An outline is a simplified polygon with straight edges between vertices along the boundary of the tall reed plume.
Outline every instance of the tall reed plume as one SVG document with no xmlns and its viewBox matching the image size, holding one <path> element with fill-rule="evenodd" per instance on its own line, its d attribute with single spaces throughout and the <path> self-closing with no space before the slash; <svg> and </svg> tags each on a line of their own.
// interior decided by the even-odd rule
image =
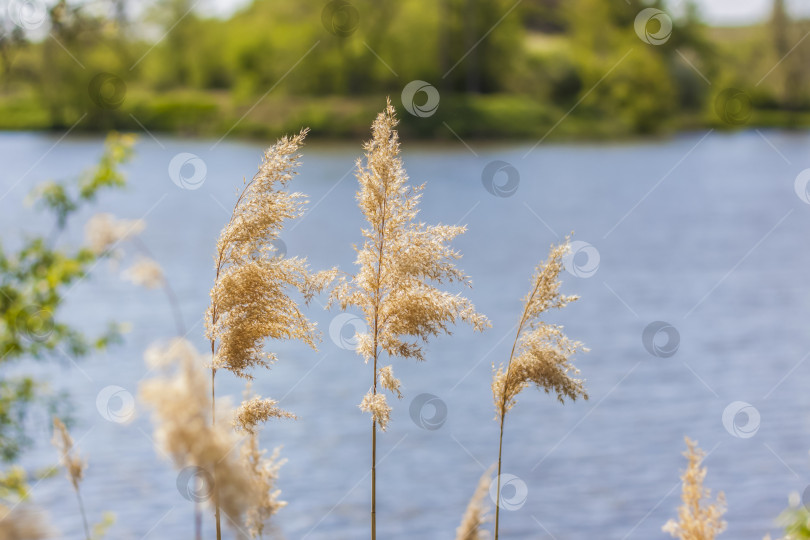
<svg viewBox="0 0 810 540">
<path fill-rule="evenodd" d="M 500 365 L 493 375 L 492 389 L 497 418 L 500 424 L 497 489 L 498 502 L 495 513 L 495 539 L 498 540 L 504 422 L 507 414 L 515 404 L 518 394 L 532 383 L 547 393 L 554 393 L 563 405 L 566 397 L 573 401 L 580 397 L 588 399 L 583 380 L 573 377 L 580 372 L 572 363 L 572 356 L 579 351 L 588 351 L 580 342 L 570 340 L 564 335 L 562 327 L 544 322 L 542 318 L 548 310 L 564 307 L 579 297 L 561 295 L 559 275 L 563 267 L 563 260 L 570 248 L 568 239 L 563 243 L 551 248 L 548 260 L 539 264 L 531 281 L 532 285 L 530 292 L 524 297 L 524 307 L 507 366 Z"/>
<path fill-rule="evenodd" d="M 687 448 L 683 455 L 687 458 L 687 467 L 681 476 L 682 484 L 682 504 L 678 509 L 678 521 L 671 519 L 662 527 L 663 531 L 680 540 L 712 540 L 726 529 L 726 522 L 721 519 L 726 509 L 724 493 L 720 492 L 715 502 L 709 502 L 711 491 L 703 486 L 707 472 L 706 468 L 700 466 L 706 454 L 697 446 L 697 442 L 685 437 Z"/>
<path fill-rule="evenodd" d="M 422 344 L 431 336 L 450 332 L 449 325 L 459 320 L 472 324 L 476 330 L 483 330 L 488 322 L 465 297 L 442 291 L 433 285 L 454 282 L 469 285 L 469 279 L 454 265 L 461 255 L 447 244 L 465 231 L 465 227 L 442 225 L 430 226 L 416 221 L 423 186 L 409 187 L 401 159 L 395 111 L 389 99 L 385 111 L 378 115 L 372 126 L 372 139 L 364 144 L 365 162 L 358 158 L 356 175 L 360 185 L 356 198 L 369 226 L 362 230 L 364 242 L 357 250 L 357 273 L 339 282 L 332 295 L 343 309 L 353 306 L 363 311 L 369 332 L 357 334 L 357 351 L 373 368 L 371 385 L 359 408 L 372 414 L 371 519 L 371 538 L 376 539 L 376 427 L 385 430 L 389 421 L 391 409 L 384 394 L 378 392 L 378 385 L 400 397 L 399 382 L 394 376 L 392 366 L 379 366 L 381 352 L 393 357 L 424 359 Z"/>
<path fill-rule="evenodd" d="M 306 202 L 303 194 L 286 192 L 287 184 L 293 177 L 300 158 L 298 151 L 308 131 L 304 130 L 295 136 L 283 138 L 265 152 L 257 173 L 244 187 L 235 205 L 231 218 L 220 234 L 214 259 L 216 275 L 206 320 L 206 333 L 211 345 L 211 408 L 215 408 L 215 376 L 218 369 L 225 369 L 242 378 L 253 379 L 251 372 L 256 367 L 268 367 L 277 359 L 274 354 L 263 352 L 265 339 L 298 339 L 315 349 L 316 327 L 303 314 L 288 292 L 299 292 L 307 302 L 335 277 L 331 272 L 310 273 L 304 258 L 282 256 L 275 247 L 285 221 L 300 217 Z M 236 424 L 252 435 L 257 425 L 269 419 L 290 416 L 272 400 L 256 398 L 245 403 L 239 409 Z M 221 539 L 219 508 L 217 504 L 215 511 L 217 539 Z"/>
</svg>

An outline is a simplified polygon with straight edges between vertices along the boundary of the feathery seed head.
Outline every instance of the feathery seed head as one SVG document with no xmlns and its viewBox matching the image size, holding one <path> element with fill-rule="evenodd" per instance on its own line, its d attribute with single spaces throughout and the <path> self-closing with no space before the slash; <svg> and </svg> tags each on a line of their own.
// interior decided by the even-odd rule
<svg viewBox="0 0 810 540">
<path fill-rule="evenodd" d="M 271 418 L 285 418 L 296 419 L 295 415 L 277 407 L 278 401 L 269 398 L 263 399 L 257 396 L 244 400 L 236 412 L 234 420 L 234 425 L 237 430 L 244 431 L 251 435 L 257 434 L 257 426 Z"/>
<path fill-rule="evenodd" d="M 265 339 L 299 339 L 315 349 L 316 326 L 305 317 L 289 294 L 290 290 L 300 293 L 306 301 L 325 288 L 334 277 L 334 271 L 311 274 L 304 258 L 280 256 L 273 246 L 281 232 L 285 221 L 302 216 L 305 199 L 302 194 L 289 192 L 285 189 L 299 163 L 298 151 L 306 134 L 305 129 L 295 137 L 283 138 L 266 151 L 258 171 L 241 193 L 229 222 L 221 232 L 215 258 L 216 280 L 210 294 L 211 302 L 206 319 L 206 334 L 212 342 L 218 341 L 213 367 L 228 369 L 238 376 L 251 379 L 250 369 L 257 367 L 268 367 L 276 356 L 263 352 Z"/>
<path fill-rule="evenodd" d="M 406 358 L 424 359 L 423 345 L 429 337 L 450 332 L 453 324 L 462 320 L 480 331 L 489 325 L 486 318 L 476 312 L 472 303 L 459 294 L 452 294 L 439 289 L 438 285 L 449 283 L 470 284 L 469 278 L 454 265 L 461 255 L 448 244 L 465 230 L 464 226 L 428 225 L 417 221 L 418 206 L 423 186 L 410 187 L 401 158 L 395 111 L 389 99 L 384 111 L 378 115 L 372 126 L 372 138 L 364 144 L 365 156 L 357 161 L 358 204 L 366 220 L 366 227 L 361 231 L 365 241 L 357 249 L 357 274 L 342 278 L 332 292 L 330 302 L 337 302 L 344 310 L 353 305 L 363 311 L 370 333 L 358 335 L 358 353 L 367 361 L 378 358 L 379 353 Z M 385 426 L 390 409 L 384 399 L 369 394 L 364 399 L 361 408 L 372 412 L 381 426 Z M 387 371 L 381 380 L 383 386 L 399 395 L 399 385 Z"/>
<path fill-rule="evenodd" d="M 99 255 L 109 250 L 118 243 L 126 239 L 139 234 L 145 229 L 145 222 L 139 219 L 133 220 L 116 219 L 113 215 L 106 213 L 100 213 L 95 215 L 86 223 L 84 231 L 85 235 L 85 242 L 94 253 Z"/>
<path fill-rule="evenodd" d="M 124 273 L 123 277 L 136 285 L 151 289 L 159 288 L 163 283 L 164 278 L 163 271 L 159 264 L 155 261 L 146 257 L 139 257 L 137 261 L 128 269 Z"/>
<path fill-rule="evenodd" d="M 389 365 L 380 369 L 378 373 L 378 379 L 382 387 L 392 392 L 400 399 L 403 397 L 400 390 L 401 382 L 393 375 L 393 367 Z"/>
<path fill-rule="evenodd" d="M 558 400 L 563 404 L 565 397 L 575 401 L 578 397 L 588 398 L 584 385 L 584 381 L 575 377 L 580 371 L 570 362 L 575 353 L 588 350 L 581 342 L 569 340 L 562 331 L 562 327 L 544 322 L 541 318 L 548 309 L 561 308 L 579 297 L 560 294 L 559 275 L 563 267 L 563 260 L 569 249 L 569 237 L 565 242 L 551 248 L 548 260 L 539 264 L 532 279 L 532 288 L 524 298 L 524 313 L 520 321 L 513 354 L 507 367 L 500 365 L 494 372 L 492 385 L 493 397 L 497 416 L 501 419 L 514 406 L 517 395 L 532 383 L 549 393 L 555 393 Z"/>
<path fill-rule="evenodd" d="M 687 450 L 683 455 L 688 459 L 687 467 L 681 476 L 682 484 L 682 504 L 678 510 L 678 521 L 671 519 L 662 527 L 663 531 L 680 540 L 712 540 L 726 529 L 726 523 L 722 518 L 726 510 L 724 493 L 719 492 L 716 502 L 708 502 L 711 496 L 711 491 L 703 486 L 707 470 L 700 465 L 706 454 L 698 447 L 696 442 L 686 437 Z"/>
<path fill-rule="evenodd" d="M 251 474 L 255 490 L 258 496 L 247 509 L 245 523 L 252 537 L 261 537 L 267 520 L 288 503 L 279 499 L 281 491 L 275 488 L 279 470 L 287 461 L 279 458 L 281 448 L 276 448 L 269 457 L 265 457 L 266 450 L 259 450 L 257 434 L 251 433 L 246 444 L 242 446 L 240 457 Z"/>
<path fill-rule="evenodd" d="M 362 411 L 371 413 L 373 419 L 380 427 L 381 431 L 386 431 L 390 418 L 391 408 L 388 404 L 385 395 L 380 393 L 374 393 L 370 389 L 363 399 L 359 406 Z"/>
<path fill-rule="evenodd" d="M 54 432 L 52 440 L 52 444 L 58 449 L 60 458 L 59 462 L 64 467 L 73 486 L 74 490 L 78 490 L 87 464 L 78 454 L 74 446 L 74 442 L 65 425 L 59 418 L 55 417 L 53 420 Z"/>
</svg>

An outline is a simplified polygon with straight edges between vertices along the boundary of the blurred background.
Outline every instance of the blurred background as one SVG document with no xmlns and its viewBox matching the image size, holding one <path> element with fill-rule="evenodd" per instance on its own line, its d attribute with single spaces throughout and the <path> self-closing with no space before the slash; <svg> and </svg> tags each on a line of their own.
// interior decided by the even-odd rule
<svg viewBox="0 0 810 540">
<path fill-rule="evenodd" d="M 678 129 L 746 123 L 764 126 L 802 126 L 810 123 L 808 89 L 810 53 L 802 43 L 810 26 L 810 7 L 800 0 L 690 1 L 661 2 L 586 0 L 448 0 L 395 3 L 306 0 L 293 3 L 262 1 L 163 0 L 144 2 L 121 0 L 67 1 L 5 0 L 0 21 L 0 129 L 65 129 L 77 123 L 76 130 L 124 129 L 179 132 L 184 134 L 270 136 L 308 124 L 316 136 L 333 137 L 363 134 L 381 96 L 399 97 L 408 82 L 421 79 L 438 89 L 442 104 L 434 114 L 404 118 L 403 131 L 451 141 L 455 134 L 482 138 L 507 137 L 603 138 L 665 132 Z M 729 107 L 722 93 L 731 87 L 742 92 Z M 421 105 L 428 97 L 422 92 L 414 100 Z"/>
<path fill-rule="evenodd" d="M 67 540 L 86 538 L 74 495 L 50 443 L 52 413 L 64 416 L 89 467 L 81 490 L 90 523 L 108 522 L 107 539 L 192 538 L 194 504 L 178 473 L 156 447 L 148 410 L 137 399 L 139 383 L 151 374 L 142 359 L 148 345 L 176 335 L 176 313 L 160 292 L 135 286 L 126 272 L 146 248 L 172 286 L 188 339 L 205 351 L 202 318 L 209 301 L 215 244 L 245 179 L 253 176 L 264 149 L 285 133 L 312 128 L 294 189 L 309 194 L 309 211 L 285 229 L 281 245 L 287 254 L 306 256 L 314 269 L 352 269 L 363 223 L 355 198 L 354 162 L 387 95 L 398 110 L 406 170 L 414 183 L 426 183 L 420 220 L 469 226 L 455 243 L 474 288 L 463 291 L 494 324 L 484 335 L 463 328 L 428 343 L 426 363 L 395 362 L 405 397 L 395 403 L 390 430 L 378 437 L 378 528 L 383 539 L 452 538 L 480 475 L 497 457 L 498 430 L 490 388 L 492 365 L 507 361 L 532 269 L 572 230 L 574 251 L 562 275 L 563 291 L 583 298 L 548 318 L 592 350 L 576 358 L 592 399 L 563 406 L 541 391 L 524 392 L 506 421 L 504 472 L 517 478 L 507 494 L 513 508 L 501 513 L 501 538 L 632 540 L 669 537 L 660 527 L 678 511 L 685 435 L 706 449 L 707 487 L 726 493 L 728 530 L 721 538 L 749 540 L 785 534 L 778 517 L 787 507 L 806 525 L 810 503 L 810 333 L 810 248 L 810 5 L 804 1 L 468 0 L 241 2 L 1 0 L 0 7 L 0 178 L 0 502 L 15 507 L 22 493 Z M 368 535 L 369 419 L 356 407 L 368 387 L 368 369 L 352 349 L 358 314 L 323 310 L 323 296 L 306 310 L 323 333 L 318 353 L 296 343 L 267 343 L 280 362 L 257 375 L 254 388 L 300 418 L 270 423 L 262 433 L 263 448 L 282 446 L 281 497 L 288 502 L 264 538 L 351 539 Z M 100 212 L 147 223 L 137 242 L 120 242 L 112 258 L 84 251 L 86 222 Z M 216 393 L 239 400 L 244 382 L 223 374 Z M 104 140 L 110 130 L 136 134 L 130 138 Z M 210 539 L 213 525 L 206 513 L 203 530 Z"/>
</svg>

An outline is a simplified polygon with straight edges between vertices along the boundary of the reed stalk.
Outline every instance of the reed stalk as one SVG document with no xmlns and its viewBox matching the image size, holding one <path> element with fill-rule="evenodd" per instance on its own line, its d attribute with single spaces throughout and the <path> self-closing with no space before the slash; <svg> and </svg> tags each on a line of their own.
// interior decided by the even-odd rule
<svg viewBox="0 0 810 540">
<path fill-rule="evenodd" d="M 508 412 L 515 404 L 517 395 L 532 383 L 547 393 L 554 393 L 563 405 L 566 397 L 573 401 L 580 397 L 588 399 L 583 380 L 572 377 L 580 372 L 570 361 L 577 351 L 588 351 L 580 342 L 570 341 L 562 331 L 562 327 L 544 322 L 542 318 L 548 310 L 565 307 L 568 303 L 578 300 L 578 296 L 567 296 L 560 293 L 559 275 L 563 267 L 563 260 L 571 248 L 567 240 L 558 246 L 552 246 L 548 260 L 539 264 L 532 279 L 531 291 L 524 297 L 524 309 L 518 324 L 515 338 L 506 367 L 502 363 L 494 373 L 492 385 L 493 398 L 499 423 L 499 439 L 496 488 L 497 497 L 495 515 L 495 540 L 499 538 L 501 491 L 501 479 L 503 459 L 503 440 L 505 420 Z"/>
<path fill-rule="evenodd" d="M 373 367 L 371 386 L 359 406 L 372 417 L 372 438 L 370 537 L 376 540 L 377 450 L 377 430 L 386 431 L 392 409 L 378 386 L 401 398 L 400 383 L 393 374 L 392 366 L 380 366 L 382 352 L 389 356 L 424 360 L 423 345 L 429 337 L 451 332 L 449 326 L 459 320 L 469 323 L 477 330 L 483 330 L 489 323 L 465 297 L 440 290 L 435 285 L 454 282 L 470 286 L 469 279 L 454 265 L 461 255 L 449 247 L 449 242 L 465 231 L 465 227 L 441 225 L 429 226 L 416 221 L 423 186 L 409 187 L 401 159 L 395 111 L 389 99 L 385 110 L 378 115 L 372 126 L 372 139 L 364 144 L 365 160 L 358 159 L 356 174 L 360 187 L 356 197 L 368 225 L 362 230 L 364 244 L 357 249 L 357 274 L 342 277 L 332 293 L 330 302 L 335 301 L 344 309 L 357 307 L 364 313 L 367 330 L 356 335 L 358 354 Z"/>
</svg>

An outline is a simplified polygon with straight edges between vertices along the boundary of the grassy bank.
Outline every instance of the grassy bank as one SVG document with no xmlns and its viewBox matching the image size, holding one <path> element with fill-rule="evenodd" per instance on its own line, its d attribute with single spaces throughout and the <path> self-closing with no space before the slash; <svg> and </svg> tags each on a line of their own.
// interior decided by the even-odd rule
<svg viewBox="0 0 810 540">
<path fill-rule="evenodd" d="M 176 91 L 159 94 L 134 91 L 128 93 L 123 103 L 115 109 L 102 109 L 92 104 L 76 108 L 60 122 L 53 122 L 46 107 L 33 95 L 7 94 L 0 97 L 0 130 L 63 130 L 74 125 L 77 132 L 104 132 L 112 129 L 196 136 L 218 137 L 227 134 L 243 138 L 271 138 L 309 126 L 315 138 L 356 138 L 366 135 L 368 119 L 372 118 L 386 96 L 338 97 L 274 97 L 236 102 L 225 92 Z M 680 130 L 709 128 L 765 127 L 810 128 L 810 112 L 792 113 L 764 108 L 754 108 L 747 122 L 735 125 L 726 124 L 712 111 L 686 113 L 657 125 L 653 133 L 643 130 L 631 119 L 601 114 L 583 102 L 580 106 L 563 108 L 520 96 L 484 95 L 443 97 L 435 114 L 423 118 L 403 113 L 401 131 L 411 138 L 455 140 L 456 136 L 465 139 L 505 139 L 600 140 L 670 133 Z M 392 96 L 397 103 L 400 96 Z"/>
</svg>

